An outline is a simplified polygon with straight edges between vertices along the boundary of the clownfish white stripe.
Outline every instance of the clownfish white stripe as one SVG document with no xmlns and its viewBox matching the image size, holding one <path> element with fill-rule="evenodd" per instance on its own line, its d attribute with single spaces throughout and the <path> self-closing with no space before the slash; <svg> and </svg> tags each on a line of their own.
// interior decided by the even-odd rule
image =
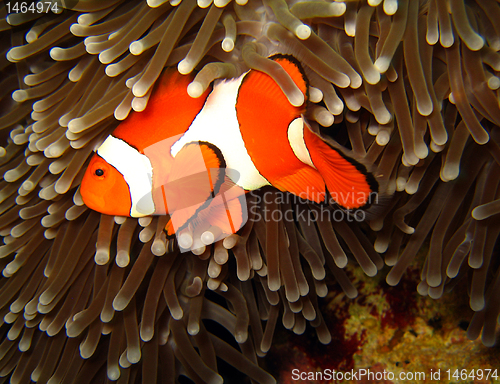
<svg viewBox="0 0 500 384">
<path fill-rule="evenodd" d="M 134 148 L 124 141 L 115 137 L 110 135 L 98 149 L 96 153 L 119 171 L 123 176 L 130 190 L 131 205 L 131 209 L 130 213 L 131 217 L 141 217 L 153 214 L 155 210 L 152 193 L 152 176 L 153 172 L 151 163 L 148 157 L 140 153 Z"/>
<path fill-rule="evenodd" d="M 290 146 L 295 155 L 299 160 L 308 165 L 316 169 L 311 159 L 310 155 L 304 140 L 304 126 L 305 122 L 302 116 L 293 120 L 289 125 L 287 133 Z"/>
<path fill-rule="evenodd" d="M 249 190 L 254 190 L 270 183 L 260 174 L 247 151 L 241 134 L 236 112 L 236 105 L 239 87 L 246 73 L 236 79 L 216 81 L 213 90 L 208 97 L 203 108 L 194 120 L 184 135 L 172 146 L 171 153 L 174 158 L 186 143 L 201 141 L 209 142 L 219 148 L 223 155 L 227 168 L 236 170 L 239 174 L 239 179 L 231 180 L 244 189 Z"/>
</svg>

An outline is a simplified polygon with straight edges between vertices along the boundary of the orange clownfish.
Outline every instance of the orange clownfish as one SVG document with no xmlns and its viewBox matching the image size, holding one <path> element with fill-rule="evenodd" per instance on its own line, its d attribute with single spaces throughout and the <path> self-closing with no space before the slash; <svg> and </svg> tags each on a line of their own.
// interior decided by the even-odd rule
<svg viewBox="0 0 500 384">
<path fill-rule="evenodd" d="M 304 95 L 306 102 L 300 107 L 293 106 L 273 79 L 263 72 L 251 70 L 237 78 L 216 81 L 200 98 L 191 98 L 186 91 L 194 75 L 180 75 L 175 68 L 166 69 L 157 83 L 145 111 L 132 114 L 116 128 L 97 150 L 90 162 L 81 184 L 82 199 L 88 207 L 105 214 L 136 217 L 169 213 L 172 220 L 175 216 L 178 223 L 166 225 L 169 235 L 187 226 L 194 218 L 202 217 L 212 226 L 220 226 L 225 233 L 235 233 L 245 222 L 241 196 L 246 192 L 270 185 L 317 203 L 324 202 L 329 195 L 340 207 L 349 210 L 367 207 L 371 194 L 378 191 L 378 184 L 365 166 L 346 155 L 337 146 L 326 141 L 310 129 L 303 116 L 307 105 L 308 81 L 298 61 L 287 54 L 270 57 L 283 67 Z M 222 218 L 227 213 L 232 213 L 229 225 Z"/>
</svg>

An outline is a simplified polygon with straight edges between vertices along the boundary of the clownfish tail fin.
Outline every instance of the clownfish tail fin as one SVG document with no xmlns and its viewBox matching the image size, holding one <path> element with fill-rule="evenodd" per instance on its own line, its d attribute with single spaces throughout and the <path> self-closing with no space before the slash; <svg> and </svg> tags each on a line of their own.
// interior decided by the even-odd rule
<svg viewBox="0 0 500 384">
<path fill-rule="evenodd" d="M 328 143 L 315 133 L 306 125 L 304 128 L 304 139 L 311 158 L 311 160 L 324 180 L 329 194 L 329 198 L 334 200 L 340 207 L 347 210 L 360 209 L 366 209 L 374 202 L 374 198 L 378 197 L 379 186 L 374 176 L 368 171 L 364 165 L 346 155 L 339 149 Z"/>
</svg>

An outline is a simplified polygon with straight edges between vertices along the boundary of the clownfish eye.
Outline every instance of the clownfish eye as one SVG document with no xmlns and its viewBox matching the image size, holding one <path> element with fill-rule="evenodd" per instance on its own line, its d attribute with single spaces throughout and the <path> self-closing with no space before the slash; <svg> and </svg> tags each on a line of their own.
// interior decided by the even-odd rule
<svg viewBox="0 0 500 384">
<path fill-rule="evenodd" d="M 96 176 L 100 176 L 99 177 L 104 175 L 104 171 L 103 170 L 99 168 L 100 169 L 96 169 L 94 173 Z"/>
</svg>

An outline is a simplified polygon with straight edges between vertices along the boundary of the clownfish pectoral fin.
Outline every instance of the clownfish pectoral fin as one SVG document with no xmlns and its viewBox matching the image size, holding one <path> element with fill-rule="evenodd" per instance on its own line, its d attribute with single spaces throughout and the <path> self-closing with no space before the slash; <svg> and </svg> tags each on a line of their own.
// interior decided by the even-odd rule
<svg viewBox="0 0 500 384">
<path fill-rule="evenodd" d="M 245 193 L 247 192 L 232 181 L 227 176 L 225 181 L 221 187 L 219 192 L 210 202 L 209 206 L 200 212 L 197 219 L 200 222 L 208 222 L 213 227 L 219 228 L 221 232 L 219 239 L 237 232 L 246 222 L 248 217 Z M 231 175 L 231 171 L 237 172 L 233 170 L 227 170 Z"/>
<path fill-rule="evenodd" d="M 226 169 L 227 173 L 226 178 L 219 192 L 220 199 L 214 199 L 214 201 L 211 205 L 213 210 L 212 214 L 213 216 L 210 220 L 212 225 L 221 228 L 223 234 L 229 235 L 237 232 L 246 222 L 248 218 L 246 199 L 246 191 L 235 183 L 239 179 L 239 174 L 236 170 L 230 169 Z"/>
<path fill-rule="evenodd" d="M 378 184 L 373 175 L 369 173 L 364 165 L 349 157 L 323 140 L 320 136 L 313 132 L 307 125 L 304 129 L 304 139 L 312 161 L 315 166 L 324 180 L 326 184 L 330 197 L 341 207 L 348 210 L 363 208 L 367 208 L 371 203 L 370 199 L 372 194 L 378 193 Z"/>
<path fill-rule="evenodd" d="M 301 198 L 318 203 L 324 202 L 326 194 L 325 182 L 317 170 L 309 166 L 305 166 L 294 174 L 284 177 L 273 183 L 274 186 L 283 191 L 287 191 Z"/>
<path fill-rule="evenodd" d="M 185 191 L 195 192 L 192 190 L 197 186 L 192 184 L 190 178 L 195 178 L 199 177 L 205 179 L 199 187 L 199 188 L 208 193 L 207 182 L 210 189 L 210 193 L 206 197 L 213 193 L 217 193 L 221 185 L 224 181 L 225 171 L 226 164 L 220 150 L 212 144 L 205 142 L 192 142 L 185 145 L 177 154 L 174 159 L 169 176 L 168 182 L 178 181 L 183 180 L 189 188 Z"/>
<path fill-rule="evenodd" d="M 186 220 L 186 218 L 190 213 L 186 210 L 175 211 L 165 228 L 168 235 L 176 235 L 189 225 L 189 232 L 203 234 L 201 241 L 204 245 L 209 245 L 230 235 L 237 232 L 246 222 L 248 217 L 245 194 L 245 190 L 238 186 L 226 176 L 225 181 L 222 185 L 219 191 L 214 197 L 207 200 L 207 204 L 199 207 L 194 214 Z M 179 226 L 181 215 L 186 221 L 185 225 Z"/>
<path fill-rule="evenodd" d="M 206 204 L 206 200 L 200 202 L 194 203 L 194 200 L 186 199 L 182 199 L 183 195 L 179 195 L 175 193 L 169 194 L 165 193 L 168 203 L 173 202 L 172 206 L 173 205 L 178 207 L 175 209 L 169 208 L 170 219 L 165 228 L 168 235 L 172 235 L 181 229 L 186 228 L 192 218 L 196 216 L 197 212 Z M 184 192 L 184 196 L 188 193 Z"/>
<path fill-rule="evenodd" d="M 272 72 L 274 76 L 280 78 L 282 83 L 288 83 L 287 89 L 291 86 L 296 87 L 296 92 L 304 102 L 298 106 L 292 105 L 283 91 L 278 84 L 275 78 L 262 71 L 252 69 L 244 78 L 239 89 L 236 108 L 239 122 L 254 122 L 258 115 L 261 119 L 265 119 L 267 127 L 273 127 L 285 121 L 291 121 L 305 111 L 308 98 L 308 82 L 305 74 L 299 62 L 294 57 L 287 55 L 276 55 L 269 57 L 275 63 L 271 62 L 275 67 Z M 261 134 L 268 134 L 265 131 Z"/>
<path fill-rule="evenodd" d="M 200 211 L 209 205 L 211 199 L 218 193 L 225 179 L 225 162 L 217 148 L 208 143 L 200 142 L 193 142 L 185 145 L 174 158 L 168 181 L 160 187 L 163 203 L 171 216 L 167 231 L 170 235 L 187 226 L 196 216 Z"/>
</svg>

